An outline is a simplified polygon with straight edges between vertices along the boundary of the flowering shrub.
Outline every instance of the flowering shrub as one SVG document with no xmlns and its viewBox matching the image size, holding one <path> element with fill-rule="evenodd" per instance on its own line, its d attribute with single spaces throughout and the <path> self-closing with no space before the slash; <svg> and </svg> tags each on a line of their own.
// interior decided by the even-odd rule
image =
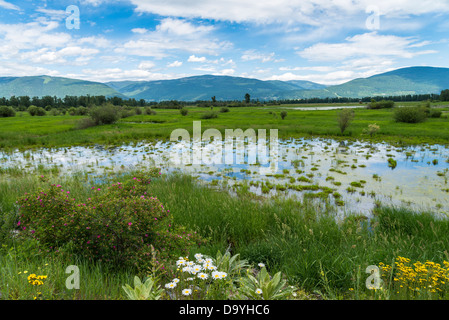
<svg viewBox="0 0 449 320">
<path fill-rule="evenodd" d="M 161 263 L 174 255 L 188 253 L 189 248 L 196 244 L 201 244 L 202 238 L 194 232 L 189 232 L 181 226 L 175 226 L 171 214 L 158 199 L 148 194 L 151 179 L 158 175 L 158 172 L 153 172 L 149 175 L 141 175 L 123 183 L 117 182 L 106 188 L 92 187 L 92 195 L 84 201 L 78 201 L 66 190 L 60 185 L 51 185 L 49 189 L 32 194 L 27 194 L 17 201 L 20 207 L 18 226 L 23 236 L 35 238 L 43 245 L 50 249 L 57 249 L 65 246 L 70 247 L 73 252 L 84 256 L 89 259 L 110 262 L 118 266 L 133 266 L 139 269 L 150 267 L 151 261 L 149 257 L 153 246 L 158 256 L 156 263 Z"/>
</svg>

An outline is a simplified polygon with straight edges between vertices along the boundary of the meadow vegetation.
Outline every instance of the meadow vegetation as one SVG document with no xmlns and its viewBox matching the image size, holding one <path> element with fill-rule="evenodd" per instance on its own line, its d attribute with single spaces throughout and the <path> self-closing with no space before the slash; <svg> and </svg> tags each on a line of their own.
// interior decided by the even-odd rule
<svg viewBox="0 0 449 320">
<path fill-rule="evenodd" d="M 356 214 L 340 217 L 328 206 L 323 206 L 312 198 L 297 199 L 293 197 L 257 197 L 244 188 L 235 193 L 225 186 L 207 185 L 188 175 L 176 173 L 161 175 L 156 167 L 138 172 L 128 168 L 103 175 L 82 172 L 65 175 L 56 170 L 41 167 L 30 173 L 16 168 L 0 169 L 0 299 L 449 299 L 449 221 L 436 216 L 431 212 L 415 212 L 378 203 L 371 218 Z M 117 145 L 132 141 L 168 139 L 173 129 L 184 128 L 191 132 L 193 121 L 202 120 L 202 129 L 215 128 L 221 131 L 231 128 L 278 129 L 280 138 L 321 136 L 347 140 L 386 141 L 394 144 L 447 143 L 449 139 L 448 104 L 414 102 L 391 106 L 387 100 L 355 109 L 333 110 L 297 110 L 297 105 L 235 107 L 209 107 L 172 105 L 155 111 L 148 106 L 128 107 L 108 104 L 101 107 L 75 108 L 63 112 L 44 109 L 45 115 L 34 109 L 29 112 L 0 107 L 0 114 L 13 114 L 0 117 L 0 150 L 101 144 Z M 84 279 L 79 290 L 66 288 L 66 269 L 69 265 L 78 265 Z M 377 266 L 381 272 L 382 284 L 380 290 L 369 290 L 366 286 L 368 266 Z M 353 181 L 349 188 L 362 190 L 365 182 Z M 305 176 L 298 180 L 310 181 L 311 172 L 304 172 Z M 263 185 L 269 190 L 283 186 Z M 416 114 L 424 121 L 411 121 Z M 393 167 L 395 159 L 388 162 Z"/>
</svg>

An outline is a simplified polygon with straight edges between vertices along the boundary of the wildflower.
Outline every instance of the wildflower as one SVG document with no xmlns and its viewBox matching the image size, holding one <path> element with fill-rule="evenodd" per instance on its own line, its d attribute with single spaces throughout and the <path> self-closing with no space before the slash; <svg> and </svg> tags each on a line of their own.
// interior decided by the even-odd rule
<svg viewBox="0 0 449 320">
<path fill-rule="evenodd" d="M 183 258 L 181 258 L 176 262 L 177 266 L 179 266 L 184 265 L 186 262 Z"/>
<path fill-rule="evenodd" d="M 203 255 L 200 253 L 198 253 L 193 256 L 198 260 L 202 259 Z"/>
<path fill-rule="evenodd" d="M 260 295 L 261 294 L 263 293 L 262 289 L 259 288 L 255 290 L 255 293 Z"/>
<path fill-rule="evenodd" d="M 199 265 L 195 265 L 191 267 L 191 273 L 195 273 L 195 274 L 201 271 L 202 269 L 203 268 Z"/>
<path fill-rule="evenodd" d="M 186 296 L 190 295 L 192 292 L 192 290 L 190 289 L 184 289 L 183 291 L 182 289 L 182 294 Z"/>
<path fill-rule="evenodd" d="M 265 267 L 265 264 L 264 263 L 260 263 L 257 265 L 261 268 Z"/>
<path fill-rule="evenodd" d="M 168 283 L 164 286 L 168 289 L 172 289 L 176 287 L 176 283 L 172 282 Z"/>
<path fill-rule="evenodd" d="M 221 273 L 222 272 L 214 271 L 212 273 L 212 278 L 215 279 L 220 279 L 222 278 Z"/>
<path fill-rule="evenodd" d="M 199 273 L 198 276 L 198 278 L 205 280 L 208 278 L 208 275 L 204 273 Z"/>
<path fill-rule="evenodd" d="M 172 282 L 176 284 L 180 281 L 178 278 L 175 278 L 175 280 L 174 278 Z"/>
</svg>

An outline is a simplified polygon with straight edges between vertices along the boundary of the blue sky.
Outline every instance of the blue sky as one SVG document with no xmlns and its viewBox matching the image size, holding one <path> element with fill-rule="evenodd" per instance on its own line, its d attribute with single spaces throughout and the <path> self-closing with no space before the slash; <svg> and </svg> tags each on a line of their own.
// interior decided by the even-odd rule
<svg viewBox="0 0 449 320">
<path fill-rule="evenodd" d="M 200 0 L 80 0 L 76 1 L 26 0 L 0 0 L 0 76 L 52 75 L 104 82 L 124 80 L 159 80 L 206 74 L 238 76 L 269 80 L 306 80 L 326 84 L 336 84 L 408 66 L 426 66 L 449 67 L 449 1 L 445 0 L 264 0 L 228 0 L 222 1 Z M 77 12 L 71 8 L 79 9 L 79 28 L 73 28 Z"/>
</svg>

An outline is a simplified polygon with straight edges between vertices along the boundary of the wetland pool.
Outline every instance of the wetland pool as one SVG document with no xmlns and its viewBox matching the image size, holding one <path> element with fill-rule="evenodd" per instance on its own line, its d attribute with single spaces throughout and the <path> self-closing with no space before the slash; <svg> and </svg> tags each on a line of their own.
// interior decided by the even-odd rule
<svg viewBox="0 0 449 320">
<path fill-rule="evenodd" d="M 143 169 L 156 166 L 161 168 L 162 174 L 178 171 L 187 173 L 212 186 L 227 187 L 233 192 L 245 190 L 259 196 L 270 197 L 277 195 L 302 199 L 307 197 L 331 207 L 340 215 L 355 213 L 370 216 L 376 202 L 386 205 L 403 206 L 417 210 L 426 210 L 444 215 L 449 214 L 449 147 L 441 145 L 427 145 L 396 147 L 386 143 L 340 142 L 332 139 L 316 138 L 279 140 L 277 159 L 278 169 L 276 173 L 265 175 L 259 173 L 264 164 L 248 164 L 248 150 L 242 152 L 232 148 L 233 157 L 243 156 L 243 164 L 191 164 L 174 166 L 169 160 L 176 142 L 167 141 L 143 142 L 123 145 L 118 147 L 92 146 L 88 147 L 48 148 L 25 151 L 0 152 L 0 179 L 8 179 L 8 168 L 31 171 L 39 167 L 54 168 L 66 174 L 82 172 L 90 176 L 131 169 Z"/>
</svg>

